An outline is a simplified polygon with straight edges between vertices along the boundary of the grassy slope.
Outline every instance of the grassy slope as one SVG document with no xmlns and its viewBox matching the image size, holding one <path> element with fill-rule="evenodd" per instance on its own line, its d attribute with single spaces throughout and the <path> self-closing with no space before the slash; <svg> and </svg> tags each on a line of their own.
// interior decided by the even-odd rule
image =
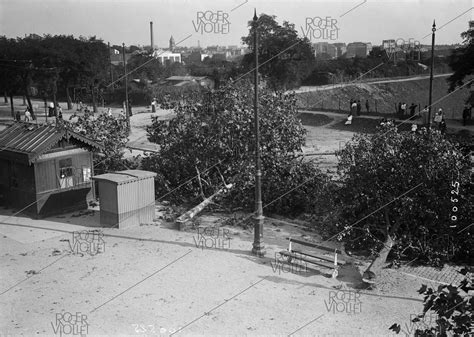
<svg viewBox="0 0 474 337">
<path fill-rule="evenodd" d="M 429 90 L 429 79 L 421 79 L 423 80 L 390 83 L 378 84 L 356 84 L 342 88 L 312 92 L 298 94 L 298 103 L 301 108 L 308 108 L 326 110 L 340 110 L 348 111 L 349 107 L 349 100 L 352 98 L 361 100 L 362 104 L 362 110 L 365 114 L 365 100 L 369 99 L 370 108 L 375 111 L 375 104 L 379 113 L 394 113 L 396 104 L 401 101 L 407 102 L 408 107 L 412 102 L 423 106 L 428 104 Z M 446 97 L 448 88 L 445 78 L 434 78 L 433 83 L 433 105 L 434 109 L 443 108 L 448 119 L 452 118 L 461 119 L 463 105 L 469 94 L 469 90 L 464 88 Z M 444 97 L 442 101 L 435 103 L 435 102 Z"/>
</svg>

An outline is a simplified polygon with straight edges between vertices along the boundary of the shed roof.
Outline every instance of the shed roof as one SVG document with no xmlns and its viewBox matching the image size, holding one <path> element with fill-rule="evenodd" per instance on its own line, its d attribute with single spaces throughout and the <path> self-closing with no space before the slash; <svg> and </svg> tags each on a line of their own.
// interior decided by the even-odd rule
<svg viewBox="0 0 474 337">
<path fill-rule="evenodd" d="M 135 177 L 139 179 L 143 179 L 155 177 L 157 174 L 157 173 L 149 171 L 139 170 L 126 170 L 122 171 L 116 172 L 117 174 L 121 174 L 130 176 Z"/>
<path fill-rule="evenodd" d="M 137 181 L 137 178 L 132 176 L 123 174 L 115 173 L 105 173 L 107 174 L 103 174 L 91 177 L 91 179 L 96 180 L 100 180 L 107 181 L 120 185 L 128 183 L 135 181 Z"/>
<path fill-rule="evenodd" d="M 73 140 L 81 147 L 101 149 L 103 147 L 96 142 L 69 129 L 62 126 L 50 125 L 40 125 L 31 123 L 17 122 L 0 132 L 0 151 L 8 151 L 23 154 L 27 156 L 30 163 L 34 161 L 41 155 L 49 150 L 60 141 L 64 139 L 68 141 Z"/>
</svg>

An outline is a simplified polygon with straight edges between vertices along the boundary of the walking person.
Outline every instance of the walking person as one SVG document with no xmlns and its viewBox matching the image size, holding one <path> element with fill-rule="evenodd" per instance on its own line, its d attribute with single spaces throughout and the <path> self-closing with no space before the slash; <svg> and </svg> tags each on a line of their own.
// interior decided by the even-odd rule
<svg viewBox="0 0 474 337">
<path fill-rule="evenodd" d="M 357 116 L 360 116 L 361 114 L 361 110 L 362 108 L 360 100 L 357 100 L 357 106 L 356 104 L 357 110 Z"/>
<path fill-rule="evenodd" d="M 366 99 L 365 105 L 367 113 L 368 115 L 370 111 L 370 107 L 368 99 Z"/>
<path fill-rule="evenodd" d="M 399 116 L 401 116 L 402 110 L 401 106 L 402 108 L 402 104 L 400 101 L 398 104 L 398 111 L 397 111 Z"/>
<path fill-rule="evenodd" d="M 17 110 L 15 117 L 16 121 L 20 122 L 21 120 L 21 114 L 19 110 Z"/>
</svg>

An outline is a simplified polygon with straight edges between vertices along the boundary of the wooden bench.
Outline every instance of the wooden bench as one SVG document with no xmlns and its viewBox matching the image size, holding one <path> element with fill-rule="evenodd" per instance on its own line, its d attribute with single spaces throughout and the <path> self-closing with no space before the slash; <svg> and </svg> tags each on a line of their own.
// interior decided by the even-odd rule
<svg viewBox="0 0 474 337">
<path fill-rule="evenodd" d="M 338 254 L 342 254 L 341 250 L 328 247 L 297 239 L 291 238 L 286 238 L 289 242 L 288 250 L 281 251 L 279 255 L 285 256 L 290 264 L 292 259 L 304 261 L 310 263 L 330 269 L 332 269 L 332 277 L 335 278 L 338 276 L 338 270 L 339 266 L 345 265 L 347 262 L 338 259 Z M 310 254 L 296 249 L 292 249 L 292 243 L 314 248 L 328 252 L 335 255 L 330 257 L 326 255 L 321 255 L 313 253 Z"/>
</svg>

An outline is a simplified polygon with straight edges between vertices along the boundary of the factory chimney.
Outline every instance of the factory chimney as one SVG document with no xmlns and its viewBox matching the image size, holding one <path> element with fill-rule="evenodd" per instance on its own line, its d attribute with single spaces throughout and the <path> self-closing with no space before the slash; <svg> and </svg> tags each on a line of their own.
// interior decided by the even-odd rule
<svg viewBox="0 0 474 337">
<path fill-rule="evenodd" d="M 150 30 L 151 46 L 151 51 L 154 51 L 154 47 L 153 32 L 153 23 L 154 22 L 150 21 Z"/>
</svg>

